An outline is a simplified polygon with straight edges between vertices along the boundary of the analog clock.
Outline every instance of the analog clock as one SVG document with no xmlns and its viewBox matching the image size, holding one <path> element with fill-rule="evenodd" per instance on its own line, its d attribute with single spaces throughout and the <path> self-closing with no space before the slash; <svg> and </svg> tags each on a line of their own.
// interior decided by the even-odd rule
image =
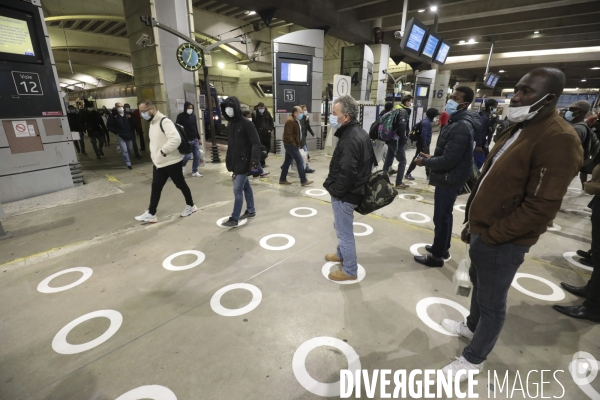
<svg viewBox="0 0 600 400">
<path fill-rule="evenodd" d="M 194 45 L 190 43 L 184 43 L 177 48 L 177 59 L 180 65 L 185 69 L 189 71 L 195 71 L 199 70 L 202 66 L 200 50 Z"/>
</svg>

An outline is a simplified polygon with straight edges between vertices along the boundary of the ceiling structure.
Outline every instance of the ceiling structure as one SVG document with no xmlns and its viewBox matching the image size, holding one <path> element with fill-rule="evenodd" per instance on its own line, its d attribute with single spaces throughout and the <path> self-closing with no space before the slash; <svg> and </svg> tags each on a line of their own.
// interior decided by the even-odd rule
<svg viewBox="0 0 600 400">
<path fill-rule="evenodd" d="M 453 75 L 468 80 L 482 80 L 490 48 L 494 42 L 494 54 L 490 71 L 501 74 L 501 87 L 510 87 L 526 72 L 536 66 L 558 66 L 565 71 L 569 79 L 568 87 L 600 88 L 600 69 L 591 69 L 600 65 L 600 0 L 505 0 L 498 2 L 475 0 L 408 0 L 407 20 L 414 17 L 429 26 L 433 26 L 436 12 L 431 11 L 430 6 L 437 6 L 438 23 L 437 32 L 453 45 L 447 64 L 440 69 L 452 70 Z M 81 82 L 88 86 L 100 86 L 132 78 L 131 60 L 123 9 L 122 0 L 46 0 L 42 2 L 60 77 L 66 87 L 83 74 L 92 77 Z M 194 11 L 222 17 L 248 31 L 265 28 L 260 13 L 271 8 L 274 13 L 270 28 L 277 28 L 294 24 L 309 29 L 323 29 L 331 36 L 354 44 L 373 43 L 373 24 L 381 25 L 384 34 L 384 43 L 391 45 L 392 55 L 399 54 L 398 40 L 394 38 L 394 31 L 401 29 L 403 0 L 308 0 L 299 7 L 297 3 L 274 0 L 227 0 L 227 4 L 216 0 L 193 0 Z M 197 38 L 208 41 L 215 40 L 203 30 L 207 27 L 196 24 Z M 237 48 L 225 48 L 241 61 L 247 56 Z M 586 48 L 585 52 L 569 52 L 573 48 Z M 553 56 L 545 55 L 547 51 L 554 51 Z M 424 64 L 419 69 L 428 69 L 428 65 Z"/>
</svg>

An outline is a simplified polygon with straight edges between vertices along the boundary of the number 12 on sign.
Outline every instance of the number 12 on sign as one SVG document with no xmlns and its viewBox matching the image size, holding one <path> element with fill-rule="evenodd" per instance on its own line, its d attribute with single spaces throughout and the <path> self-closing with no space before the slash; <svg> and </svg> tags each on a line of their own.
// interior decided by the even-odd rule
<svg viewBox="0 0 600 400">
<path fill-rule="evenodd" d="M 11 71 L 12 75 L 18 95 L 43 95 L 43 91 L 41 85 L 40 79 L 38 74 L 36 73 L 27 72 Z"/>
</svg>

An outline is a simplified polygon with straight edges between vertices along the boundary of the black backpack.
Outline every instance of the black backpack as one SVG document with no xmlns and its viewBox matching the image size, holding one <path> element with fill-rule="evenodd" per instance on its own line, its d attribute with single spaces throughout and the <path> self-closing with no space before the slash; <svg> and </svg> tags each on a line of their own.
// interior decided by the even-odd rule
<svg viewBox="0 0 600 400">
<path fill-rule="evenodd" d="M 379 125 L 381 124 L 381 120 L 379 118 L 374 122 L 371 124 L 369 131 L 369 136 L 371 140 L 378 140 L 379 138 Z"/>
<path fill-rule="evenodd" d="M 179 134 L 181 141 L 180 145 L 178 146 L 178 150 L 180 154 L 186 155 L 192 152 L 192 149 L 189 143 L 186 135 L 183 126 L 173 122 Z M 165 133 L 164 129 L 163 128 L 162 123 L 164 119 L 167 119 L 167 117 L 163 117 L 160 122 L 160 127 L 162 132 Z"/>
<path fill-rule="evenodd" d="M 418 122 L 413 128 L 411 132 L 410 132 L 408 136 L 411 141 L 420 141 L 421 139 L 421 122 Z"/>
</svg>

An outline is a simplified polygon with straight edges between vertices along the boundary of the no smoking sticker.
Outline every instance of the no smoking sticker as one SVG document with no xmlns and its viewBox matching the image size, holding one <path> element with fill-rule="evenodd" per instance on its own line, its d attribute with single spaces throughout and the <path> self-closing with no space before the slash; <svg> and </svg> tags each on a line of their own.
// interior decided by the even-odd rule
<svg viewBox="0 0 600 400">
<path fill-rule="evenodd" d="M 27 125 L 25 121 L 12 121 L 12 123 L 16 138 L 17 137 L 30 137 L 30 134 Z"/>
</svg>

